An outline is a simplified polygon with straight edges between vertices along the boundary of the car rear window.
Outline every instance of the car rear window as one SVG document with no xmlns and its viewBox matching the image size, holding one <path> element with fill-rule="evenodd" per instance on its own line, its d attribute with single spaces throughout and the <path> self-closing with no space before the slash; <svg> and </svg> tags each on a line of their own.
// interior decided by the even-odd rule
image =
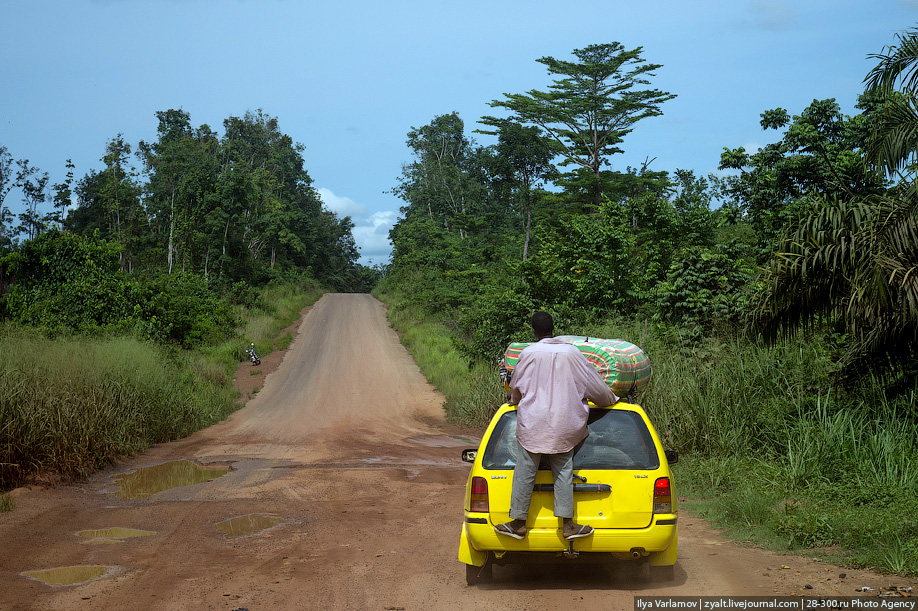
<svg viewBox="0 0 918 611">
<path fill-rule="evenodd" d="M 602 469 L 647 470 L 659 468 L 659 458 L 649 431 L 643 420 L 637 413 L 625 410 L 591 409 L 588 423 L 589 435 L 576 449 L 574 457 L 574 469 Z M 486 469 L 499 470 L 515 468 L 517 448 L 516 434 L 517 412 L 513 410 L 505 413 L 495 427 L 489 440 L 482 458 L 482 466 Z M 543 461 L 539 469 L 549 469 L 547 461 Z"/>
</svg>

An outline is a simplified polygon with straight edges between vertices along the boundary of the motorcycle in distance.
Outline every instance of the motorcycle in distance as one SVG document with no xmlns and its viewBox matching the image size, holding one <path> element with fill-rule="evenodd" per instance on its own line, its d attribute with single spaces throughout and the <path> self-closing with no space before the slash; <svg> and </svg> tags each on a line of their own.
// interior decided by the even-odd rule
<svg viewBox="0 0 918 611">
<path fill-rule="evenodd" d="M 251 343 L 249 348 L 246 349 L 246 353 L 248 354 L 251 361 L 254 366 L 260 365 L 260 359 L 255 351 L 254 343 Z"/>
</svg>

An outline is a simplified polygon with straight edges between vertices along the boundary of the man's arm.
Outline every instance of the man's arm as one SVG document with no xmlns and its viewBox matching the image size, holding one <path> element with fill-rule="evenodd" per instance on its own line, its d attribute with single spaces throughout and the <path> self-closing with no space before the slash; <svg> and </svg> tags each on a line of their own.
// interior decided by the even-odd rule
<svg viewBox="0 0 918 611">
<path fill-rule="evenodd" d="M 519 383 L 523 380 L 528 360 L 528 355 L 524 354 L 525 350 L 520 355 L 517 364 L 512 373 L 509 386 L 508 404 L 513 405 L 518 405 L 522 397 L 522 393 L 519 387 Z"/>
</svg>

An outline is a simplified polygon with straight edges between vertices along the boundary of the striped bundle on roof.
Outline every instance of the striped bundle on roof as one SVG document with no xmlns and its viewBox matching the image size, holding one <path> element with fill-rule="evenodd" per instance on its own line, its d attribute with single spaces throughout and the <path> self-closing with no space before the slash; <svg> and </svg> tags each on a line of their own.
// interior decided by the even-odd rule
<svg viewBox="0 0 918 611">
<path fill-rule="evenodd" d="M 634 400 L 646 387 L 652 375 L 652 369 L 649 358 L 644 351 L 635 345 L 624 340 L 595 338 L 582 336 L 559 336 L 558 339 L 568 342 L 577 347 L 586 358 L 596 369 L 602 379 L 616 395 Z M 511 375 L 518 362 L 521 351 L 531 343 L 510 343 L 505 353 L 502 365 Z"/>
</svg>

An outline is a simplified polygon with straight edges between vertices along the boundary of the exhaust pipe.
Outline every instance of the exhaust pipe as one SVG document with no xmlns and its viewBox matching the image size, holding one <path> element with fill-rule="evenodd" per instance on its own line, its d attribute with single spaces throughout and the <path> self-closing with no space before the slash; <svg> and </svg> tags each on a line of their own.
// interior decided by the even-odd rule
<svg viewBox="0 0 918 611">
<path fill-rule="evenodd" d="M 637 547 L 630 550 L 631 557 L 636 560 L 648 554 L 646 552 L 643 548 L 637 548 Z"/>
</svg>

